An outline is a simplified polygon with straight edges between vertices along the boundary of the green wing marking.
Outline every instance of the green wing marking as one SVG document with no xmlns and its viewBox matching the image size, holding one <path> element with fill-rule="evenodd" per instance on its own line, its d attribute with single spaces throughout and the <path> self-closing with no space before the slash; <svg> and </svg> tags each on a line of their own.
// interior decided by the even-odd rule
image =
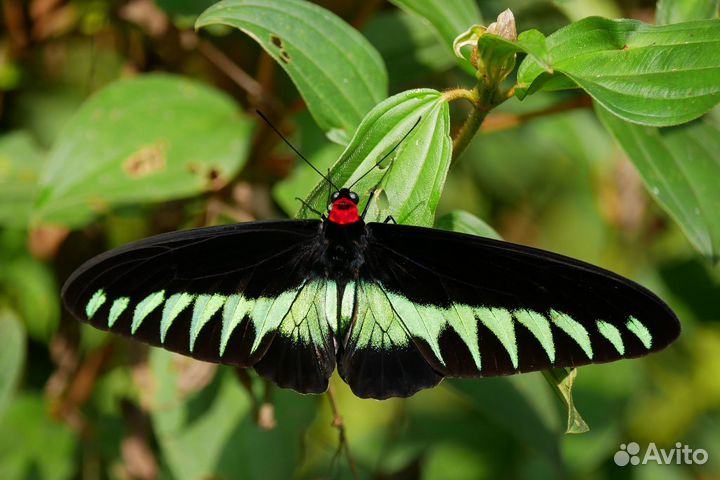
<svg viewBox="0 0 720 480">
<path fill-rule="evenodd" d="M 646 349 L 650 349 L 652 345 L 652 336 L 650 332 L 646 326 L 636 318 L 631 316 L 628 320 L 626 325 L 629 331 L 630 331 L 638 337 Z"/>
<path fill-rule="evenodd" d="M 160 326 L 160 339 L 162 343 L 164 343 L 168 330 L 174 321 L 194 300 L 195 296 L 187 293 L 177 293 L 170 296 L 166 301 L 163 310 Z"/>
<path fill-rule="evenodd" d="M 624 345 L 620 331 L 613 325 L 607 322 L 600 320 L 596 322 L 600 334 L 604 336 L 613 346 L 620 355 L 624 355 L 625 351 Z"/>
<path fill-rule="evenodd" d="M 352 369 L 369 368 L 380 377 L 377 381 L 384 384 L 402 383 L 429 384 L 437 380 L 418 364 L 426 364 L 438 376 L 487 376 L 590 363 L 596 360 L 597 351 L 603 352 L 602 361 L 625 356 L 627 352 L 626 342 L 636 336 L 648 350 L 653 339 L 647 327 L 634 317 L 628 317 L 625 324 L 618 325 L 602 320 L 585 323 L 561 311 L 555 310 L 540 312 L 528 308 L 514 309 L 495 307 L 480 307 L 456 303 L 444 308 L 412 301 L 398 292 L 389 291 L 380 282 L 360 280 L 356 285 L 350 283 L 339 304 L 328 309 L 334 313 L 340 311 L 340 329 L 347 353 L 341 360 L 341 373 L 358 395 L 375 397 L 379 393 L 368 386 L 369 380 L 360 374 L 353 375 Z M 558 359 L 558 348 L 566 349 L 574 344 L 578 353 Z M 392 391 L 394 396 L 408 394 L 401 388 Z M 349 310 L 353 312 L 351 322 L 346 324 Z M 331 295 L 338 295 L 334 288 Z"/>
<path fill-rule="evenodd" d="M 389 351 L 395 349 L 416 349 L 429 364 L 445 376 L 455 373 L 446 358 L 448 351 L 441 344 L 442 335 L 451 329 L 466 350 L 478 375 L 498 374 L 488 363 L 483 369 L 483 347 L 487 333 L 497 338 L 514 371 L 523 371 L 524 352 L 518 347 L 518 325 L 527 330 L 545 354 L 549 367 L 562 366 L 556 363 L 556 339 L 562 334 L 578 345 L 590 361 L 594 356 L 593 343 L 602 340 L 609 342 L 620 357 L 626 354 L 626 341 L 623 336 L 630 334 L 639 340 L 647 350 L 652 347 L 652 334 L 640 320 L 631 316 L 620 327 L 602 320 L 596 320 L 594 328 L 588 329 L 580 322 L 563 312 L 552 310 L 545 314 L 528 309 L 512 310 L 494 307 L 477 307 L 456 303 L 447 308 L 415 303 L 400 294 L 387 291 L 379 282 L 363 281 L 348 284 L 340 296 L 335 281 L 309 281 L 275 297 L 249 299 L 240 294 L 233 295 L 176 293 L 166 297 L 164 290 L 151 293 L 133 306 L 129 297 L 109 298 L 103 289 L 97 290 L 86 303 L 85 310 L 89 318 L 93 318 L 106 302 L 112 302 L 107 314 L 107 327 L 111 328 L 124 312 L 132 305 L 131 334 L 135 334 L 153 313 L 161 311 L 157 327 L 161 344 L 165 342 L 169 330 L 182 315 L 191 312 L 187 342 L 187 353 L 192 354 L 203 329 L 211 322 L 220 322 L 220 333 L 216 346 L 217 361 L 223 361 L 232 335 L 245 321 L 252 324 L 255 334 L 247 355 L 256 355 L 268 336 L 277 334 L 288 339 L 293 345 L 325 345 L 332 336 L 346 338 L 356 351 Z"/>
<path fill-rule="evenodd" d="M 511 313 L 507 309 L 495 308 L 479 308 L 475 310 L 476 315 L 480 320 L 498 339 L 508 354 L 515 369 L 518 369 L 518 352 L 513 321 Z"/>
<path fill-rule="evenodd" d="M 335 294 L 334 282 L 309 282 L 300 291 L 279 326 L 279 334 L 290 339 L 292 343 L 306 345 L 321 345 L 331 336 L 331 324 L 336 322 L 335 314 L 336 308 L 327 311 L 326 304 L 331 303 L 336 306 L 337 298 L 332 302 L 326 301 L 329 296 Z"/>
<path fill-rule="evenodd" d="M 108 328 L 112 327 L 120 316 L 127 308 L 130 302 L 130 297 L 120 297 L 113 302 L 109 312 L 108 319 Z"/>
<path fill-rule="evenodd" d="M 134 334 L 149 314 L 162 304 L 165 298 L 165 292 L 164 290 L 156 292 L 149 295 L 137 304 L 134 311 L 131 329 L 131 333 Z"/>
<path fill-rule="evenodd" d="M 573 339 L 583 350 L 589 359 L 593 359 L 593 351 L 592 346 L 588 332 L 582 325 L 567 314 L 553 310 L 551 310 L 550 315 L 552 322 Z"/>
<path fill-rule="evenodd" d="M 534 311 L 525 309 L 514 311 L 514 317 L 518 322 L 529 330 L 545 351 L 551 364 L 555 363 L 555 346 L 551 329 L 550 323 L 546 317 Z"/>
<path fill-rule="evenodd" d="M 219 356 L 223 357 L 225 353 L 229 340 L 236 328 L 240 325 L 242 321 L 252 310 L 253 304 L 253 300 L 247 299 L 241 294 L 235 294 L 229 296 L 225 304 L 222 316 L 222 326 L 220 343 L 219 348 Z"/>
<path fill-rule="evenodd" d="M 337 328 L 340 333 L 341 331 L 341 338 L 344 338 L 345 334 L 349 329 L 352 321 L 354 307 L 356 300 L 356 294 L 357 290 L 355 282 L 350 282 L 345 286 L 339 306 L 340 307 L 339 324 Z"/>
<path fill-rule="evenodd" d="M 410 337 L 403 324 L 400 320 L 386 294 L 377 284 L 363 282 L 358 285 L 357 318 L 352 330 L 351 338 L 359 348 L 370 348 L 374 350 L 381 350 L 407 346 L 410 341 Z"/>
<path fill-rule="evenodd" d="M 222 308 L 228 298 L 223 295 L 214 294 L 212 295 L 204 294 L 197 296 L 193 310 L 190 330 L 189 349 L 191 353 L 194 349 L 195 343 L 200 332 L 214 314 Z"/>
<path fill-rule="evenodd" d="M 391 308 L 390 316 L 392 323 L 400 325 L 404 332 L 422 340 L 427 343 L 437 359 L 442 363 L 442 358 L 438 341 L 441 330 L 445 328 L 447 323 L 443 315 L 443 310 L 432 306 L 422 305 L 416 305 L 400 295 L 385 292 L 380 286 L 369 284 L 373 286 L 365 285 L 366 294 L 364 298 L 373 298 L 377 297 L 387 299 Z"/>
<path fill-rule="evenodd" d="M 88 318 L 92 318 L 99 308 L 105 303 L 106 299 L 105 293 L 102 289 L 98 289 L 93 295 L 88 302 L 85 309 L 86 314 Z"/>
<path fill-rule="evenodd" d="M 291 364 L 283 365 L 283 359 L 275 360 L 284 370 L 272 374 L 286 376 L 304 369 L 304 381 L 320 376 L 309 384 L 312 391 L 326 388 L 327 381 L 334 368 L 333 332 L 338 329 L 338 314 L 343 308 L 338 302 L 337 286 L 333 281 L 313 280 L 272 297 L 247 298 L 241 293 L 231 295 L 178 292 L 167 295 L 165 290 L 156 291 L 133 303 L 130 297 L 110 298 L 104 289 L 97 290 L 84 307 L 88 317 L 112 330 L 123 328 L 118 322 L 127 310 L 131 313 L 127 334 L 178 352 L 206 360 L 237 365 L 237 359 L 251 359 L 251 365 L 260 362 L 279 348 L 305 350 L 304 359 L 295 359 Z M 353 289 L 343 296 L 346 320 L 349 324 L 354 304 Z M 305 392 L 307 385 L 296 384 L 286 378 L 281 383 Z M 233 342 L 233 335 L 242 339 L 248 330 L 253 332 L 252 342 L 245 340 Z M 170 342 L 172 329 L 182 339 Z M 100 308 L 107 303 L 111 304 L 110 308 Z M 239 353 L 236 348 L 246 350 Z"/>
</svg>

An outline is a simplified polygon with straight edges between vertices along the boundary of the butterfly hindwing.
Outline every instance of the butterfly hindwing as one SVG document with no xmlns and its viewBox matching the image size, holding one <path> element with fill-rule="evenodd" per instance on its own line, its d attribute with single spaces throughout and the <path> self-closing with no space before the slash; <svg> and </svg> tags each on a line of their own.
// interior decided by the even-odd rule
<svg viewBox="0 0 720 480">
<path fill-rule="evenodd" d="M 413 345 L 433 370 L 444 376 L 491 376 L 561 367 L 569 367 L 639 356 L 664 348 L 680 334 L 679 322 L 667 306 L 648 290 L 615 274 L 576 260 L 527 247 L 467 235 L 415 227 L 370 223 L 368 227 L 368 244 L 365 254 L 365 268 L 360 277 L 372 283 L 371 292 L 382 292 L 387 301 L 385 311 L 394 318 L 393 328 L 404 333 L 405 344 Z M 370 353 L 354 350 L 358 356 L 378 355 L 397 347 L 371 341 Z M 365 318 L 357 317 L 354 329 L 367 330 Z M 364 358 L 352 358 L 353 364 L 363 364 Z M 344 375 L 351 379 L 352 371 Z"/>
<path fill-rule="evenodd" d="M 376 281 L 365 279 L 345 287 L 353 290 L 354 300 L 352 318 L 342 353 L 339 358 L 339 373 L 358 397 L 382 399 L 394 396 L 408 397 L 420 389 L 435 386 L 442 380 L 442 376 L 430 366 L 421 352 L 424 347 L 421 340 L 412 334 L 400 317 L 403 313 L 395 311 L 387 292 L 382 289 Z"/>
<path fill-rule="evenodd" d="M 336 322 L 335 309 L 327 308 L 328 300 L 332 302 L 336 301 L 334 282 L 325 280 L 307 281 L 299 291 L 289 310 L 280 323 L 276 335 L 260 361 L 254 366 L 256 371 L 263 376 L 274 381 L 278 386 L 305 392 L 324 392 L 328 386 L 328 380 L 335 368 L 335 349 L 333 341 L 334 335 L 330 327 Z"/>
<path fill-rule="evenodd" d="M 317 221 L 281 221 L 252 223 L 199 229 L 156 236 L 106 253 L 86 263 L 68 280 L 63 290 L 64 303 L 75 316 L 99 328 L 112 331 L 203 360 L 246 367 L 255 366 L 259 373 L 281 385 L 307 392 L 323 392 L 334 367 L 334 351 L 323 302 L 327 282 L 313 277 L 318 232 L 321 224 Z"/>
</svg>

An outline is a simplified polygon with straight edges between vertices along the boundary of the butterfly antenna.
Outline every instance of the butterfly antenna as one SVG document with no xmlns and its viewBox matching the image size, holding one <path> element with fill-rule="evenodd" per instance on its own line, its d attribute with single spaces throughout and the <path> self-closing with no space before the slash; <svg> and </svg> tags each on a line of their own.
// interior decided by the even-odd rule
<svg viewBox="0 0 720 480">
<path fill-rule="evenodd" d="M 376 168 L 397 149 L 417 126 L 423 117 L 419 117 L 416 121 L 412 127 L 401 139 L 394 147 L 377 162 L 374 166 L 369 169 L 360 177 L 353 182 L 348 188 L 350 189 L 361 180 Z"/>
<path fill-rule="evenodd" d="M 268 125 L 295 153 L 326 181 L 337 191 L 340 191 L 335 184 L 331 181 L 329 177 L 325 175 L 317 168 L 297 149 L 288 141 L 285 137 L 270 121 L 260 110 L 256 110 L 256 112 Z"/>
</svg>

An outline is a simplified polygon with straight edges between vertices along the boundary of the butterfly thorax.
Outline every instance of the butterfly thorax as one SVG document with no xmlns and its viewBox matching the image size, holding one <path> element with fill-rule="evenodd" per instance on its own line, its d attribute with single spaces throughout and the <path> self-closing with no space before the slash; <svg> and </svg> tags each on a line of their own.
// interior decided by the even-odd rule
<svg viewBox="0 0 720 480">
<path fill-rule="evenodd" d="M 365 261 L 364 252 L 367 247 L 365 222 L 360 218 L 355 222 L 344 224 L 335 223 L 331 218 L 326 218 L 322 226 L 323 249 L 321 257 L 321 263 L 324 269 L 326 278 L 333 278 L 342 283 L 358 279 L 360 270 Z"/>
<path fill-rule="evenodd" d="M 347 188 L 343 188 L 332 194 L 329 215 L 323 220 L 322 229 L 322 241 L 321 264 L 326 278 L 332 278 L 342 283 L 358 279 L 360 267 L 364 264 L 364 252 L 367 245 L 365 224 L 358 212 L 359 196 Z"/>
</svg>

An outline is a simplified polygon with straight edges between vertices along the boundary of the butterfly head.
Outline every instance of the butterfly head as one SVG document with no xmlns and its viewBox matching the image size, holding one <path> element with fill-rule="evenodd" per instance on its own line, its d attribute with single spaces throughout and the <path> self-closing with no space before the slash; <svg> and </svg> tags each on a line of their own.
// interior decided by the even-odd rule
<svg viewBox="0 0 720 480">
<path fill-rule="evenodd" d="M 342 225 L 354 223 L 360 220 L 358 209 L 359 196 L 347 188 L 342 188 L 331 195 L 331 202 L 329 220 L 334 223 Z"/>
</svg>

